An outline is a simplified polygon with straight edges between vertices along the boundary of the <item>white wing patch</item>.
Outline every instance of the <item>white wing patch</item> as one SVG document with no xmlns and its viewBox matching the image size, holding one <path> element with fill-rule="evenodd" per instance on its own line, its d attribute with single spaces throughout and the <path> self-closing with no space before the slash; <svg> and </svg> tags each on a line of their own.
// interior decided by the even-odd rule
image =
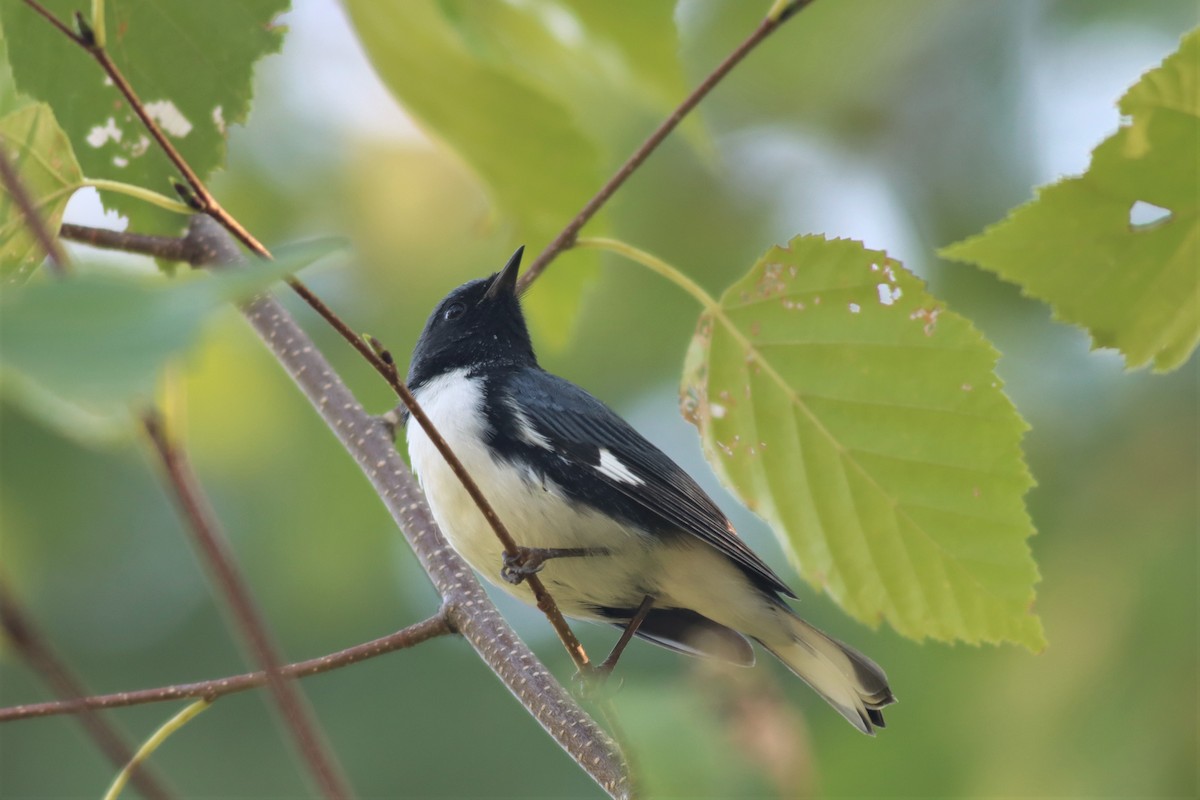
<svg viewBox="0 0 1200 800">
<path fill-rule="evenodd" d="M 634 485 L 641 485 L 645 482 L 641 478 L 631 471 L 613 454 L 609 450 L 603 448 L 599 449 L 599 463 L 596 468 L 600 473 L 614 480 Z"/>
<path fill-rule="evenodd" d="M 554 450 L 551 442 L 535 428 L 529 419 L 516 404 L 510 402 L 509 407 L 513 414 L 517 428 L 517 437 L 528 444 L 548 450 Z"/>
</svg>

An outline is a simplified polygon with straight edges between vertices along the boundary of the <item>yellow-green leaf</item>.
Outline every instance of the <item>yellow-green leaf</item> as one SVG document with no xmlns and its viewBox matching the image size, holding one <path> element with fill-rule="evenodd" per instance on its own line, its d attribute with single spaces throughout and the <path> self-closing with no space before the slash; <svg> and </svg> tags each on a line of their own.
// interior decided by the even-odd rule
<svg viewBox="0 0 1200 800">
<path fill-rule="evenodd" d="M 59 228 L 66 205 L 73 192 L 81 186 L 83 177 L 67 137 L 58 125 L 49 106 L 44 103 L 24 106 L 0 119 L 0 145 L 13 164 L 39 215 L 51 232 L 56 232 Z M 20 281 L 27 277 L 45 257 L 21 209 L 0 183 L 0 281 Z"/>
<path fill-rule="evenodd" d="M 973 237 L 943 249 L 942 256 L 972 262 L 1020 286 L 1026 294 L 1049 303 L 1058 319 L 1087 328 L 1095 347 L 1114 347 L 1121 351 L 1131 369 L 1153 362 L 1156 371 L 1172 370 L 1184 363 L 1200 341 L 1200 30 L 1186 35 L 1179 50 L 1135 84 L 1118 104 L 1130 121 L 1095 149 L 1087 173 L 1040 189 L 1037 199 L 1013 211 L 1008 218 Z"/>
<path fill-rule="evenodd" d="M 828 591 L 847 612 L 873 626 L 884 619 L 906 637 L 977 642 L 1013 641 L 1036 650 L 1045 645 L 1041 624 L 1032 609 L 1037 571 L 1026 540 L 1034 532 L 1022 498 L 1032 483 L 1019 444 L 1025 427 L 993 372 L 998 353 L 967 320 L 947 310 L 899 263 L 856 242 L 807 235 L 768 252 L 699 319 L 682 386 L 684 414 L 699 427 L 707 456 L 727 486 L 771 525 L 807 581 Z"/>
</svg>

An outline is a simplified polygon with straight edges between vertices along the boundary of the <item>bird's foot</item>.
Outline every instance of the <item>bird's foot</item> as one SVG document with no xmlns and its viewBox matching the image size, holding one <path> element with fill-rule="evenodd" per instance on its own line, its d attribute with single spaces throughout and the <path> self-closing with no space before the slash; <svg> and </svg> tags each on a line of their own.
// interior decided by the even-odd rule
<svg viewBox="0 0 1200 800">
<path fill-rule="evenodd" d="M 501 577 L 510 584 L 518 585 L 530 576 L 540 572 L 548 560 L 556 558 L 578 557 L 610 554 L 606 548 L 542 548 L 518 547 L 516 554 L 503 553 L 502 558 Z"/>
<path fill-rule="evenodd" d="M 500 574 L 503 579 L 513 585 L 519 585 L 528 577 L 541 571 L 548 557 L 546 549 L 518 547 L 516 554 L 505 552 L 502 556 L 503 563 Z"/>
</svg>

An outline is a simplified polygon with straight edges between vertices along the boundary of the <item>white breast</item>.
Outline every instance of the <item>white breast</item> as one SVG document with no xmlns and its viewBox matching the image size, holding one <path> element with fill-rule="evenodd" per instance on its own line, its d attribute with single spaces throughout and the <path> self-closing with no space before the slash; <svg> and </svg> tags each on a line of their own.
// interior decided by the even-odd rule
<svg viewBox="0 0 1200 800">
<path fill-rule="evenodd" d="M 593 619 L 592 606 L 636 607 L 642 596 L 629 597 L 629 575 L 650 566 L 651 558 L 639 535 L 596 513 L 571 506 L 554 483 L 544 482 L 532 473 L 494 459 L 486 443 L 482 378 L 469 378 L 462 369 L 433 379 L 416 393 L 418 401 L 520 546 L 554 548 L 603 547 L 619 553 L 619 557 L 564 558 L 547 562 L 541 576 L 566 614 Z M 515 587 L 499 578 L 503 549 L 489 524 L 418 423 L 411 419 L 406 429 L 410 457 L 439 526 L 455 548 L 483 577 L 528 602 L 533 600 L 525 583 Z"/>
</svg>

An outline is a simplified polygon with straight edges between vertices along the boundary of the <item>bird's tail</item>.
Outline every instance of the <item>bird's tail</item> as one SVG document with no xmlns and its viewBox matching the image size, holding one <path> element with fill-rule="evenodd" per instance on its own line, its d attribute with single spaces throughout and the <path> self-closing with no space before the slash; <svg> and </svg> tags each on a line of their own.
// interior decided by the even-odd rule
<svg viewBox="0 0 1200 800">
<path fill-rule="evenodd" d="M 874 736 L 874 728 L 886 727 L 881 709 L 896 701 L 883 670 L 871 660 L 856 650 L 830 637 L 786 610 L 781 615 L 785 623 L 786 634 L 758 641 L 810 686 L 854 726 L 864 733 Z"/>
</svg>

